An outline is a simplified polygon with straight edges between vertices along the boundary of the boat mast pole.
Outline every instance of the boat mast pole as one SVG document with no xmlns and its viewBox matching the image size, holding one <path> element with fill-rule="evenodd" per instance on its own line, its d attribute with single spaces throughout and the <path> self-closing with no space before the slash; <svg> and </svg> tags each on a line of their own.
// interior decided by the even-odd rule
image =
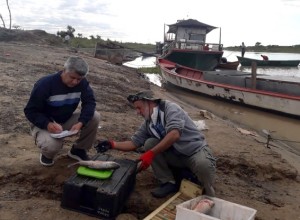
<svg viewBox="0 0 300 220">
<path fill-rule="evenodd" d="M 254 61 L 252 61 L 251 66 L 251 87 L 252 89 L 256 89 L 256 85 L 257 69 L 257 63 Z"/>
<path fill-rule="evenodd" d="M 164 31 L 163 35 L 164 34 L 163 38 L 164 40 L 164 44 L 166 42 L 166 38 L 165 29 L 165 22 L 164 25 Z"/>
<path fill-rule="evenodd" d="M 220 28 L 219 41 L 219 51 L 223 50 L 222 49 L 221 44 L 221 26 Z"/>
</svg>

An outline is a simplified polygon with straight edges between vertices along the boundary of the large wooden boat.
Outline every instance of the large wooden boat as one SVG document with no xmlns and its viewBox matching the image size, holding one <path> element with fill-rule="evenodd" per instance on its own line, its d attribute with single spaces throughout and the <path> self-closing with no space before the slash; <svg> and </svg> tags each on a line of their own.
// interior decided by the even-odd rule
<svg viewBox="0 0 300 220">
<path fill-rule="evenodd" d="M 163 79 L 167 82 L 179 87 L 211 96 L 227 100 L 277 112 L 283 113 L 299 117 L 300 115 L 300 78 L 298 79 L 294 77 L 279 77 L 264 75 L 260 75 L 254 78 L 253 74 L 235 70 L 213 71 L 202 71 L 179 65 L 164 59 L 158 59 L 158 64 L 160 68 Z"/>
<path fill-rule="evenodd" d="M 179 64 L 193 68 L 201 70 L 214 70 L 220 62 L 222 55 L 223 55 L 222 44 L 218 43 L 212 43 L 206 42 L 206 36 L 208 33 L 216 28 L 210 25 L 191 19 L 186 20 L 179 20 L 177 23 L 169 25 L 169 29 L 165 35 L 164 43 L 159 45 L 162 47 L 158 50 L 162 53 L 160 57 Z"/>
<path fill-rule="evenodd" d="M 243 57 L 237 56 L 237 57 L 239 61 L 242 66 L 251 66 L 253 62 L 255 62 L 257 66 L 264 66 L 281 67 L 296 67 L 299 65 L 300 61 L 300 60 L 262 60 L 250 58 Z"/>
</svg>

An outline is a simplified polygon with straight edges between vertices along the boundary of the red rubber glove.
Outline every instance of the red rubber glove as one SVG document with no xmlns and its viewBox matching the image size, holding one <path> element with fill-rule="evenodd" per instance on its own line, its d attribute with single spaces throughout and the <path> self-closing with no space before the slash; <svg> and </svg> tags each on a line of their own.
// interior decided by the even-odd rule
<svg viewBox="0 0 300 220">
<path fill-rule="evenodd" d="M 140 166 L 139 169 L 140 170 L 144 170 L 148 168 L 150 166 L 155 155 L 154 155 L 153 151 L 150 150 L 141 155 L 140 160 L 142 161 Z"/>
</svg>

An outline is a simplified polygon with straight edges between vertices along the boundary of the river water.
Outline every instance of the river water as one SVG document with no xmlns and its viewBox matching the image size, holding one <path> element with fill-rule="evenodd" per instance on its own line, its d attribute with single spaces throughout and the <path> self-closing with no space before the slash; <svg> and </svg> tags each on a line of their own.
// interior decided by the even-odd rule
<svg viewBox="0 0 300 220">
<path fill-rule="evenodd" d="M 300 77 L 300 66 L 296 67 L 277 67 L 273 68 L 267 67 L 261 67 L 257 68 L 257 74 L 280 75 L 292 77 Z M 258 59 L 262 59 L 259 55 L 263 54 L 268 56 L 270 60 L 300 60 L 300 53 L 272 53 L 250 52 L 246 52 L 245 57 L 253 58 Z M 147 67 L 154 67 L 156 64 L 156 58 L 154 57 L 149 57 L 145 58 L 139 57 L 135 60 L 130 62 L 128 62 L 124 65 L 129 66 L 134 68 Z M 241 56 L 240 52 L 234 51 L 224 51 L 223 57 L 224 57 L 229 61 L 237 61 L 237 57 L 235 56 Z M 239 65 L 238 70 L 251 73 L 251 67 L 244 67 L 240 66 Z"/>
<path fill-rule="evenodd" d="M 296 67 L 272 67 L 274 68 L 266 67 L 261 67 L 257 68 L 257 74 L 277 75 L 282 76 L 296 77 L 300 77 L 300 66 Z M 272 53 L 250 52 L 246 52 L 244 57 L 252 58 L 260 60 L 263 58 L 259 55 L 267 55 L 269 58 L 269 60 L 300 60 L 300 54 L 296 53 Z M 225 57 L 229 61 L 237 61 L 237 57 L 235 56 L 241 56 L 241 52 L 231 51 L 224 51 L 223 57 Z M 238 70 L 251 73 L 251 67 L 244 67 L 240 66 L 239 65 Z"/>
<path fill-rule="evenodd" d="M 258 133 L 267 136 L 261 131 L 264 129 L 272 132 L 271 137 L 277 140 L 274 142 L 286 145 L 285 152 L 291 157 L 286 157 L 286 159 L 300 161 L 300 119 L 298 119 L 245 106 L 220 100 L 207 96 L 196 93 L 177 87 L 168 85 L 166 89 L 174 95 L 183 100 L 201 109 L 205 109 L 222 118 L 233 122 L 244 128 L 254 130 Z M 300 77 L 300 66 L 292 68 L 257 68 L 257 74 L 263 74 L 283 76 L 296 77 Z M 246 52 L 245 57 L 248 57 L 260 59 L 260 54 L 266 55 L 273 60 L 278 59 L 300 60 L 300 54 L 278 53 L 268 53 Z M 146 59 L 138 58 L 136 60 L 126 64 L 127 65 L 135 68 L 142 67 L 148 67 L 155 66 L 156 60 L 154 56 Z M 144 75 L 146 75 L 149 81 L 159 86 L 166 86 L 162 84 L 162 80 L 159 74 L 153 74 L 149 73 Z M 237 60 L 236 55 L 240 56 L 240 52 L 225 51 L 223 57 L 226 57 L 228 61 L 233 61 Z M 247 68 L 239 66 L 238 69 L 244 72 L 251 72 L 251 68 Z"/>
</svg>

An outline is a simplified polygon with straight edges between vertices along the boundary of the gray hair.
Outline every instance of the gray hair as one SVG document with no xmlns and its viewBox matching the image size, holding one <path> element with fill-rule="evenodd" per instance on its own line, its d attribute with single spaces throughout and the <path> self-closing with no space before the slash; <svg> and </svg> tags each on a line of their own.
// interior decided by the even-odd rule
<svg viewBox="0 0 300 220">
<path fill-rule="evenodd" d="M 89 68 L 87 63 L 86 62 L 86 61 L 79 57 L 75 56 L 70 56 L 72 57 L 69 57 L 67 61 L 66 61 L 64 65 L 64 69 L 67 71 L 73 72 L 73 71 L 77 73 L 78 75 L 82 76 L 86 76 L 88 74 Z"/>
</svg>

